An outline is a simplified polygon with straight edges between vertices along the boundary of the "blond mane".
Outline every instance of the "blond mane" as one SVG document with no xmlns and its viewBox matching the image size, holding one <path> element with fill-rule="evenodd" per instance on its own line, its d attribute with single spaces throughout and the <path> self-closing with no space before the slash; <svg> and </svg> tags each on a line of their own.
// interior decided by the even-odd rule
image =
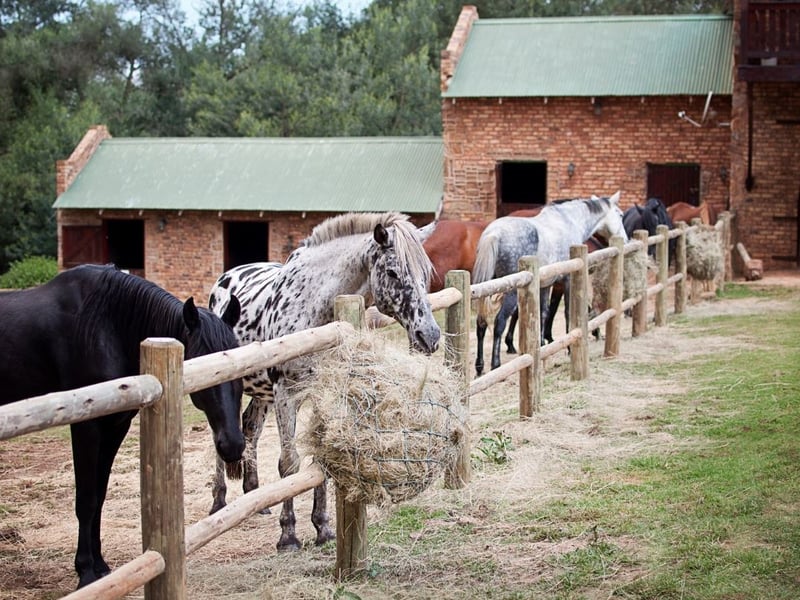
<svg viewBox="0 0 800 600">
<path fill-rule="evenodd" d="M 421 278 L 428 282 L 432 271 L 432 265 L 419 240 L 416 228 L 409 220 L 408 215 L 396 212 L 384 212 L 382 213 L 348 213 L 329 218 L 315 227 L 308 238 L 303 242 L 303 246 L 311 248 L 320 246 L 339 238 L 357 235 L 372 235 L 376 226 L 380 224 L 387 228 L 393 227 L 395 232 L 394 239 L 394 246 L 401 268 L 405 268 L 412 276 Z"/>
</svg>

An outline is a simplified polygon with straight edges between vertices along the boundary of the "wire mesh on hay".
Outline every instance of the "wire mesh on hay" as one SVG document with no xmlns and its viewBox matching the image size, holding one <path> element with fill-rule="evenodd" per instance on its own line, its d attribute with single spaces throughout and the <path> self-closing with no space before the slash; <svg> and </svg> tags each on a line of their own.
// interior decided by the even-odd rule
<svg viewBox="0 0 800 600">
<path fill-rule="evenodd" d="M 319 355 L 314 374 L 299 391 L 299 400 L 313 403 L 307 431 L 299 441 L 341 489 L 347 490 L 347 501 L 382 505 L 409 500 L 429 487 L 448 465 L 453 464 L 463 445 L 468 442 L 467 413 L 461 402 L 464 392 L 463 385 L 451 370 L 440 364 L 441 358 L 425 357 L 391 345 L 374 333 L 363 333 L 346 337 L 339 347 Z"/>
<path fill-rule="evenodd" d="M 623 261 L 623 300 L 645 293 L 648 286 L 647 277 L 648 270 L 655 267 L 654 261 L 645 253 L 636 251 L 625 255 Z M 601 312 L 610 306 L 608 301 L 609 285 L 608 286 L 611 262 L 606 259 L 598 263 L 592 272 L 591 280 L 592 288 L 592 307 L 597 311 Z"/>
<path fill-rule="evenodd" d="M 723 255 L 717 232 L 715 227 L 706 225 L 697 225 L 686 232 L 686 260 L 687 274 L 696 280 L 705 281 L 714 280 L 722 271 Z"/>
</svg>

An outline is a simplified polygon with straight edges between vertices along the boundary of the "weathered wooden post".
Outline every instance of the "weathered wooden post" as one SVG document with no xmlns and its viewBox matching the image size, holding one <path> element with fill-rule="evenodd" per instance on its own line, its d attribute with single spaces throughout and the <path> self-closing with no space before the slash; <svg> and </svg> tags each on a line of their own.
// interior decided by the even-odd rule
<svg viewBox="0 0 800 600">
<path fill-rule="evenodd" d="M 161 399 L 152 406 L 142 409 L 140 415 L 141 504 L 142 516 L 142 542 L 144 551 L 155 550 L 165 559 L 164 573 L 145 584 L 144 595 L 147 600 L 180 600 L 186 598 L 185 578 L 186 572 L 184 513 L 183 452 L 183 374 L 184 346 L 172 338 L 147 338 L 140 346 L 140 369 L 142 373 L 154 375 L 162 383 L 163 391 Z"/>
<path fill-rule="evenodd" d="M 519 371 L 520 382 L 519 397 L 519 413 L 521 418 L 531 418 L 534 412 L 540 411 L 542 383 L 542 374 L 541 361 L 539 357 L 541 342 L 539 260 L 534 256 L 524 256 L 519 259 L 518 265 L 520 271 L 526 270 L 532 274 L 531 283 L 518 289 L 518 317 L 520 354 L 529 354 L 532 358 L 532 364 Z"/>
<path fill-rule="evenodd" d="M 337 530 L 335 576 L 335 580 L 342 580 L 363 569 L 366 561 L 367 549 L 367 504 L 362 502 L 350 502 L 346 500 L 346 490 L 336 485 L 336 524 Z M 335 320 L 348 322 L 358 330 L 363 329 L 365 314 L 364 298 L 359 295 L 342 295 L 335 298 L 334 311 Z"/>
<path fill-rule="evenodd" d="M 661 288 L 656 295 L 655 310 L 655 326 L 666 326 L 667 318 L 667 311 L 666 307 L 667 293 L 667 286 L 669 262 L 668 247 L 668 240 L 669 229 L 667 225 L 657 225 L 656 234 L 662 238 L 656 245 L 656 258 L 658 266 L 658 270 L 657 281 Z"/>
<path fill-rule="evenodd" d="M 571 380 L 582 380 L 587 378 L 589 373 L 588 364 L 588 268 L 587 260 L 588 249 L 585 244 L 570 246 L 570 259 L 578 258 L 582 260 L 582 267 L 570 273 L 570 296 L 568 308 L 570 327 L 581 329 L 581 336 L 570 345 Z"/>
<path fill-rule="evenodd" d="M 676 315 L 684 312 L 687 298 L 687 289 L 686 237 L 687 226 L 685 222 L 679 222 L 677 226 L 681 231 L 681 235 L 676 238 L 676 245 L 675 268 L 676 274 L 680 274 L 681 278 L 676 282 L 674 303 Z"/>
<path fill-rule="evenodd" d="M 611 260 L 609 268 L 608 296 L 607 300 L 608 308 L 614 309 L 615 315 L 606 322 L 604 356 L 609 357 L 618 356 L 621 336 L 623 283 L 624 283 L 624 255 L 623 251 L 624 241 L 620 236 L 612 236 L 609 246 L 617 249 L 617 253 Z"/>
<path fill-rule="evenodd" d="M 732 252 L 733 248 L 732 241 L 732 213 L 729 211 L 724 211 L 718 216 L 722 221 L 721 241 L 723 254 L 723 272 L 720 278 L 719 287 L 720 291 L 724 291 L 725 283 L 733 281 Z"/>
<path fill-rule="evenodd" d="M 637 337 L 646 333 L 647 329 L 648 297 L 646 285 L 641 297 L 637 303 L 633 306 L 632 313 L 632 336 Z M 646 230 L 636 230 L 634 233 L 634 239 L 643 243 L 643 248 L 638 251 L 644 254 L 643 265 L 644 272 L 643 277 L 647 282 L 648 246 L 648 239 L 649 235 Z"/>
<path fill-rule="evenodd" d="M 446 309 L 445 322 L 445 364 L 457 373 L 462 384 L 462 403 L 465 407 L 467 416 L 469 413 L 469 347 L 471 294 L 470 289 L 470 272 L 465 270 L 452 270 L 445 275 L 445 288 L 452 287 L 458 289 L 461 294 L 461 300 Z M 446 469 L 444 478 L 445 486 L 452 489 L 459 489 L 471 481 L 471 463 L 470 459 L 471 447 L 470 442 L 467 438 L 462 446 L 462 450 L 454 465 Z"/>
</svg>

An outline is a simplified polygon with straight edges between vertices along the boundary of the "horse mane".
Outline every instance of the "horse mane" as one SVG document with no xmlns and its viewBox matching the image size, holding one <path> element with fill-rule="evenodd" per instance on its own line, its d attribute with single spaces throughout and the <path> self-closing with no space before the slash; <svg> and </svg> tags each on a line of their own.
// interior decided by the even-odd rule
<svg viewBox="0 0 800 600">
<path fill-rule="evenodd" d="M 394 241 L 394 247 L 398 257 L 400 267 L 407 269 L 412 276 L 423 278 L 427 283 L 432 271 L 432 265 L 418 237 L 417 229 L 409 220 L 408 215 L 396 212 L 385 212 L 381 213 L 347 213 L 329 218 L 315 227 L 302 245 L 306 247 L 317 247 L 339 238 L 356 235 L 372 235 L 377 225 L 381 225 L 386 228 L 394 227 L 395 232 Z"/>
<path fill-rule="evenodd" d="M 116 329 L 129 335 L 138 361 L 139 341 L 153 335 L 156 330 L 160 336 L 169 335 L 185 343 L 185 334 L 180 301 L 164 289 L 143 278 L 121 272 L 113 265 L 88 265 L 77 269 L 76 273 L 85 274 L 84 279 L 92 278 L 93 284 L 82 305 L 80 319 L 79 335 L 86 336 L 89 341 L 93 341 L 108 324 L 109 318 Z"/>
</svg>

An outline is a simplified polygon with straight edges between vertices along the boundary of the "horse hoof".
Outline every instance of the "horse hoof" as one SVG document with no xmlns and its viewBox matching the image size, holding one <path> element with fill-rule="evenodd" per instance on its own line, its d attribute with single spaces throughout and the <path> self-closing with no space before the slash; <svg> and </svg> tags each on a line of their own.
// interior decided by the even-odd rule
<svg viewBox="0 0 800 600">
<path fill-rule="evenodd" d="M 510 346 L 507 347 L 507 353 L 510 354 L 517 354 L 517 351 L 515 347 L 510 345 Z"/>
<path fill-rule="evenodd" d="M 277 548 L 278 552 L 288 552 L 299 551 L 302 547 L 298 539 L 293 536 L 284 538 L 283 535 L 277 544 Z"/>
<path fill-rule="evenodd" d="M 336 540 L 336 536 L 334 532 L 329 528 L 325 527 L 318 532 L 317 537 L 315 543 L 317 546 L 321 546 L 328 542 Z"/>
<path fill-rule="evenodd" d="M 272 513 L 269 507 L 268 507 L 258 511 L 258 514 L 267 515 L 273 514 Z"/>
</svg>

